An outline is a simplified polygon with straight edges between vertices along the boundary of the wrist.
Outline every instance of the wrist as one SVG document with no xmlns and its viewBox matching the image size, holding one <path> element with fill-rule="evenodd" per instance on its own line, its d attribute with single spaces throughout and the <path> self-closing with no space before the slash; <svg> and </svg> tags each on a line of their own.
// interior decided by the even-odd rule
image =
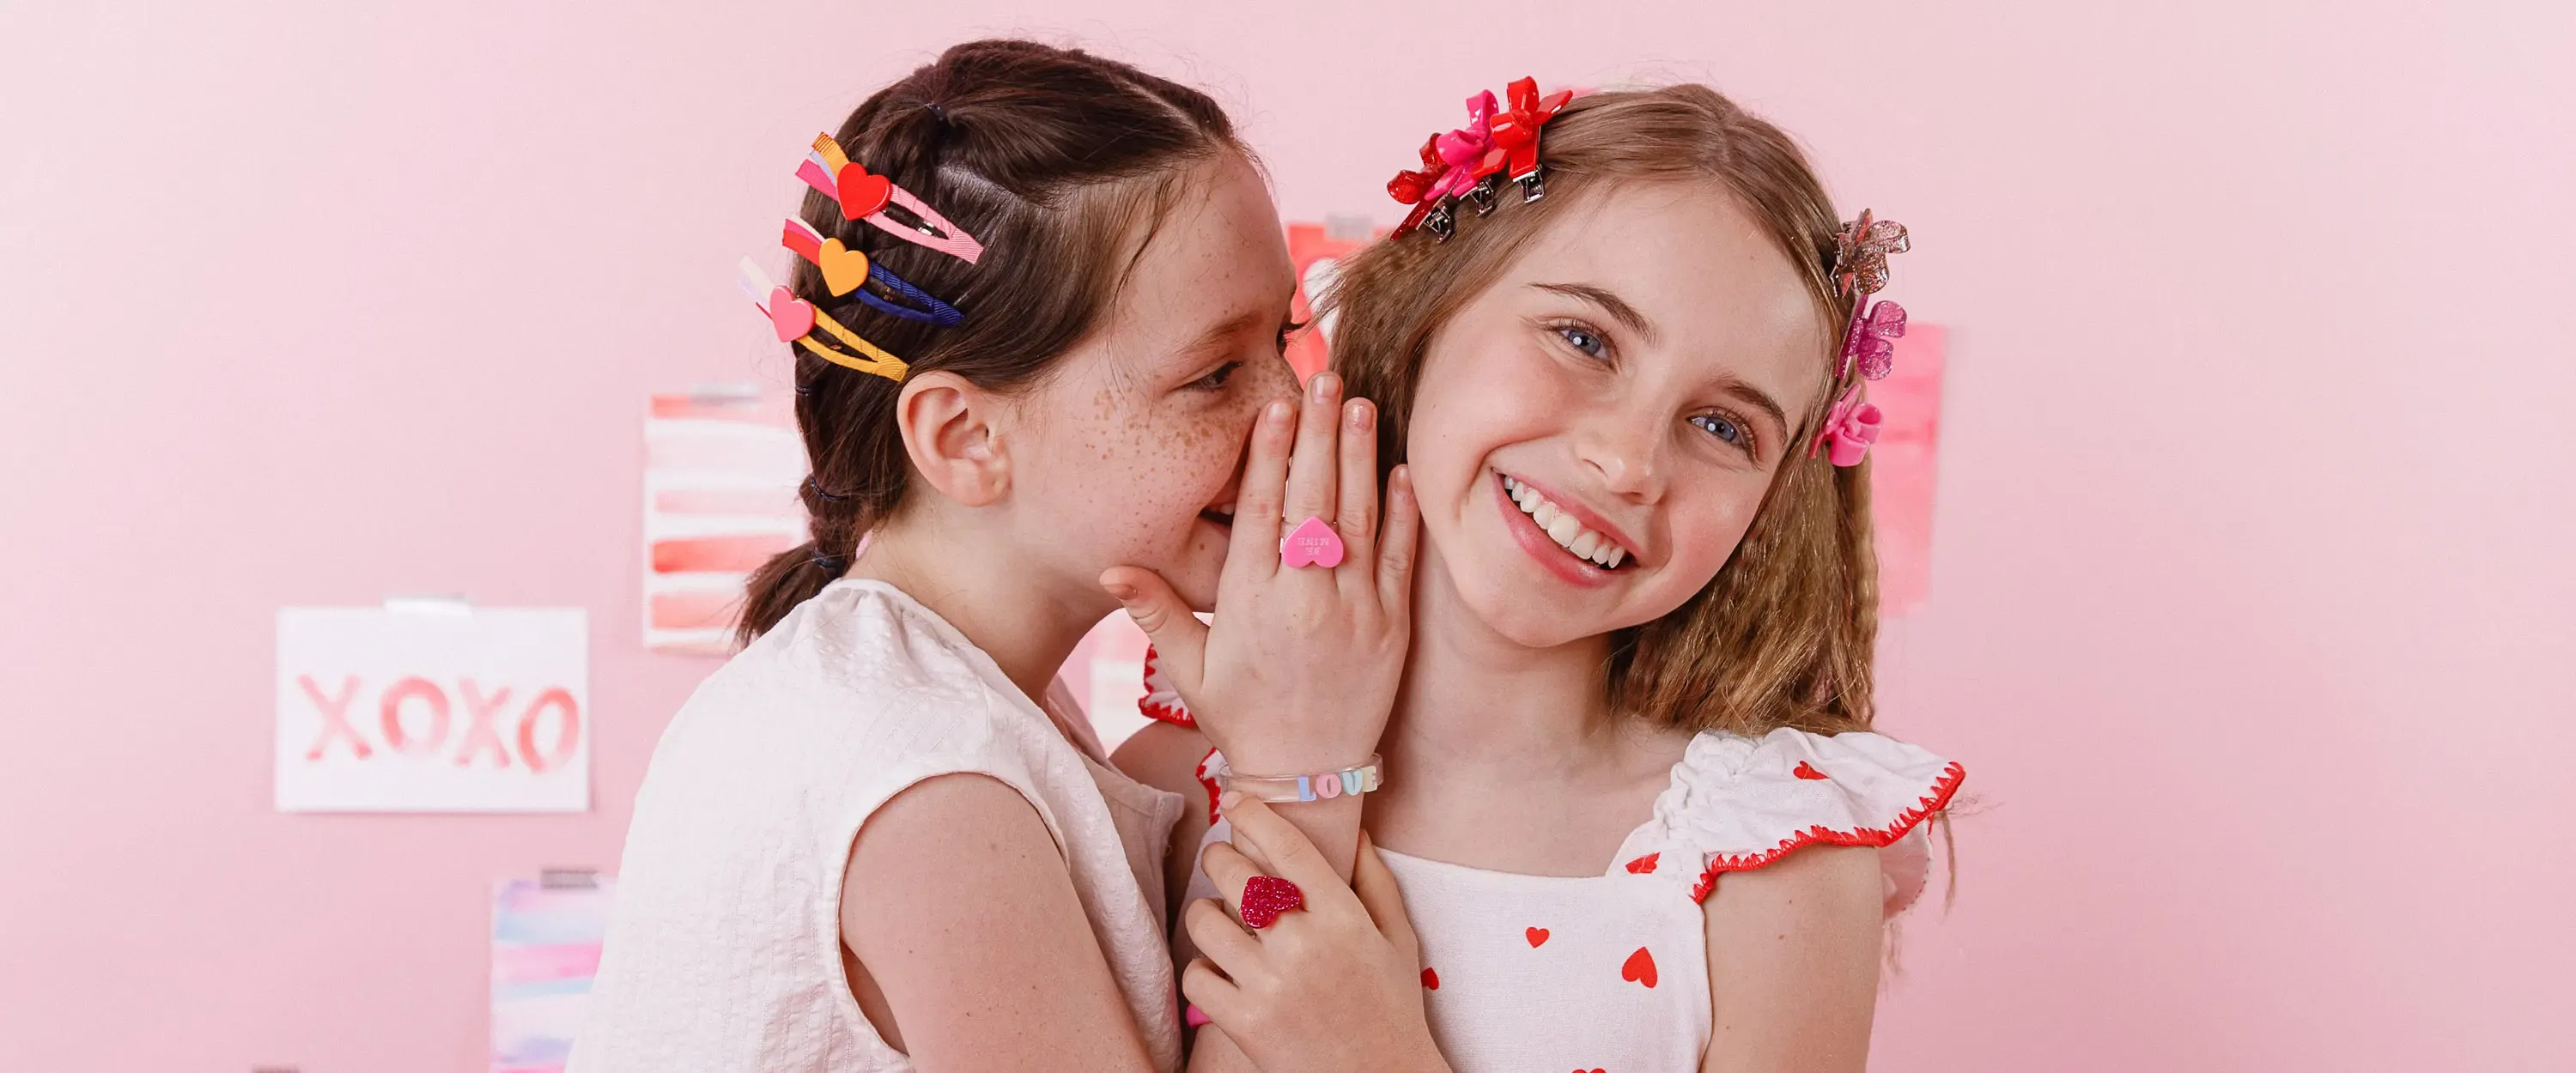
<svg viewBox="0 0 2576 1073">
<path fill-rule="evenodd" d="M 1327 801 L 1347 796 L 1353 798 L 1378 789 L 1382 783 L 1382 758 L 1373 754 L 1357 763 L 1290 773 L 1272 774 L 1228 758 L 1219 782 L 1223 790 L 1270 804 L 1279 804 Z"/>
</svg>

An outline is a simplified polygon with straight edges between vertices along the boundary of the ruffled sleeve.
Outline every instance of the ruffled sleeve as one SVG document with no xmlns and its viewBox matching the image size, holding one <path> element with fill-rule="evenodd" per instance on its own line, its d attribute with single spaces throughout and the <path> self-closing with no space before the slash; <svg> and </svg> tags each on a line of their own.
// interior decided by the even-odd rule
<svg viewBox="0 0 2576 1073">
<path fill-rule="evenodd" d="M 1915 746 L 1869 732 L 1818 735 L 1783 728 L 1758 738 L 1707 732 L 1694 739 L 1655 804 L 1652 819 L 1633 834 L 1618 857 L 1626 871 L 1689 882 L 1692 899 L 1705 901 L 1723 873 L 1762 868 L 1809 844 L 1881 847 L 1888 915 L 1900 912 L 1921 895 L 1928 872 L 1929 844 L 1922 822 L 1946 807 L 1964 777 L 1963 767 Z"/>
<path fill-rule="evenodd" d="M 1167 676 L 1158 668 L 1158 652 L 1149 644 L 1143 663 L 1143 673 L 1145 693 L 1139 702 L 1140 712 L 1147 718 L 1183 727 L 1195 728 L 1195 720 Z"/>
</svg>

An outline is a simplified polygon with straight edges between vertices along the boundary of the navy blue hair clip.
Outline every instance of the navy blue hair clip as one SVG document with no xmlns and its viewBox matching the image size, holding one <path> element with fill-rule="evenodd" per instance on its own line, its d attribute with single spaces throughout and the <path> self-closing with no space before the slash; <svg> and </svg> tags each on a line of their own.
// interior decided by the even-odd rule
<svg viewBox="0 0 2576 1073">
<path fill-rule="evenodd" d="M 857 297 L 870 307 L 896 317 L 950 328 L 962 322 L 962 313 L 953 306 L 918 288 L 870 258 L 865 252 L 846 248 L 837 238 L 826 239 L 810 225 L 793 217 L 786 219 L 781 243 L 821 270 L 826 288 L 835 298 L 857 291 Z M 868 283 L 889 291 L 914 305 L 910 308 L 869 292 Z"/>
</svg>

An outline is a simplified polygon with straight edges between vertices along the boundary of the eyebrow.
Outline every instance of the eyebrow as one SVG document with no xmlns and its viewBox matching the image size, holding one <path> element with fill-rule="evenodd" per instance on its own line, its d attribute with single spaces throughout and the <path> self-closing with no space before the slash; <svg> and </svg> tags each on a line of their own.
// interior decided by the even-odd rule
<svg viewBox="0 0 2576 1073">
<path fill-rule="evenodd" d="M 1767 394 L 1743 380 L 1731 377 L 1719 386 L 1722 393 L 1732 396 L 1765 412 L 1774 422 L 1783 440 L 1787 437 L 1789 428 L 1783 408 Z"/>
<path fill-rule="evenodd" d="M 1641 312 L 1612 292 L 1597 286 L 1578 283 L 1533 283 L 1532 287 L 1589 303 L 1599 308 L 1650 343 L 1657 341 L 1658 334 L 1653 324 Z"/>
<path fill-rule="evenodd" d="M 1244 331 L 1266 319 L 1264 312 L 1256 309 L 1248 309 L 1210 327 L 1182 349 L 1183 353 L 1196 353 Z"/>
</svg>

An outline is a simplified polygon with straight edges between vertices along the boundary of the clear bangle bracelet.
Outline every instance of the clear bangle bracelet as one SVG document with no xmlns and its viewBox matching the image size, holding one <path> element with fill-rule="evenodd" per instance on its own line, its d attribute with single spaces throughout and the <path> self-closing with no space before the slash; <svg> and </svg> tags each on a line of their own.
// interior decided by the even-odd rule
<svg viewBox="0 0 2576 1073">
<path fill-rule="evenodd" d="M 1382 758 L 1373 753 L 1363 764 L 1348 768 L 1306 775 L 1276 776 L 1257 776 L 1228 772 L 1221 778 L 1224 789 L 1267 803 L 1309 802 L 1372 792 L 1380 788 Z"/>
</svg>

